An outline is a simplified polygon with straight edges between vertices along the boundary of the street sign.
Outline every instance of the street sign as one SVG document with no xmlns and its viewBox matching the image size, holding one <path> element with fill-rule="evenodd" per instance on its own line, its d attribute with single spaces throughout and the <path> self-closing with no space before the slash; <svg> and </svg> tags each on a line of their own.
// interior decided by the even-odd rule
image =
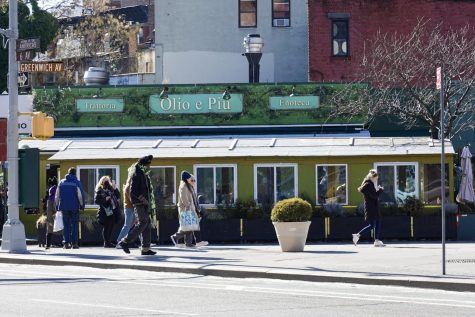
<svg viewBox="0 0 475 317">
<path fill-rule="evenodd" d="M 18 39 L 16 42 L 16 50 L 17 52 L 31 50 L 36 50 L 40 49 L 40 38 L 29 38 L 27 39 Z"/>
<path fill-rule="evenodd" d="M 62 62 L 27 62 L 25 63 L 21 63 L 20 66 L 19 71 L 22 72 L 36 73 L 41 72 L 63 72 L 64 70 L 64 63 Z"/>
<path fill-rule="evenodd" d="M 442 76 L 442 72 L 441 67 L 437 67 L 436 72 L 436 89 L 439 90 L 441 89 Z"/>
<path fill-rule="evenodd" d="M 28 87 L 30 85 L 29 80 L 29 73 L 21 72 L 20 72 L 18 76 L 18 79 L 19 87 Z"/>
<path fill-rule="evenodd" d="M 31 61 L 36 56 L 36 52 L 32 50 L 27 50 L 29 51 L 21 51 L 16 53 L 17 58 L 15 59 L 18 61 Z"/>
</svg>

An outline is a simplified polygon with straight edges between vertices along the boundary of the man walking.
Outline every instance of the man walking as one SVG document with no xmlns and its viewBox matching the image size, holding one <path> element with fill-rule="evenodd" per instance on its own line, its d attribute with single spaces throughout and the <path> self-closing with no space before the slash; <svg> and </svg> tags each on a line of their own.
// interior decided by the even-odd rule
<svg viewBox="0 0 475 317">
<path fill-rule="evenodd" d="M 135 241 L 142 233 L 142 246 L 141 255 L 154 255 L 157 253 L 151 250 L 150 251 L 151 237 L 151 228 L 150 211 L 155 208 L 155 200 L 152 186 L 149 175 L 150 171 L 150 166 L 153 158 L 152 154 L 141 158 L 129 171 L 130 183 L 130 199 L 134 207 L 135 218 L 137 222 L 131 230 L 119 243 L 120 247 L 128 254 L 130 253 L 128 246 L 129 241 Z"/>
<path fill-rule="evenodd" d="M 64 249 L 78 249 L 78 237 L 79 215 L 79 210 L 84 210 L 85 204 L 85 196 L 83 188 L 76 176 L 76 169 L 71 167 L 63 180 L 62 180 L 57 188 L 55 198 L 56 208 L 58 211 L 62 211 L 63 215 L 64 229 L 63 233 L 64 237 Z"/>
</svg>

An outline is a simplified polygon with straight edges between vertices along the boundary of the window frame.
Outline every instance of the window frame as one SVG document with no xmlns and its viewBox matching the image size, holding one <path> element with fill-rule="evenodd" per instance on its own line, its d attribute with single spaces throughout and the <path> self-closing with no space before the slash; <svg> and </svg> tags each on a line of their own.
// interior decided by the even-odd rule
<svg viewBox="0 0 475 317">
<path fill-rule="evenodd" d="M 119 190 L 120 191 L 121 190 L 120 175 L 120 165 L 80 165 L 76 166 L 78 182 L 79 180 L 81 183 L 80 175 L 80 171 L 83 169 L 96 169 L 96 173 L 98 169 L 115 169 L 116 171 L 116 186 Z M 98 206 L 99 205 L 93 204 L 87 204 L 86 203 L 85 208 L 97 208 Z M 95 192 L 95 187 L 97 184 L 100 178 L 99 179 L 99 174 L 97 173 L 97 178 L 94 185 L 94 190 Z M 82 182 L 81 185 L 83 185 Z M 84 185 L 83 188 L 84 190 Z"/>
<path fill-rule="evenodd" d="M 260 167 L 272 167 L 274 170 L 274 204 L 278 202 L 277 197 L 277 185 L 276 168 L 279 167 L 293 167 L 294 169 L 294 189 L 295 197 L 298 197 L 298 163 L 257 163 L 255 164 L 254 165 L 254 199 L 257 204 L 261 204 L 258 202 L 257 181 L 257 169 Z"/>
<path fill-rule="evenodd" d="M 241 1 L 246 1 L 244 0 L 238 0 L 238 27 L 241 28 L 257 28 L 258 22 L 258 5 L 257 0 L 252 0 L 250 1 L 254 1 L 256 5 L 255 16 L 255 25 L 253 26 L 242 26 L 241 15 L 241 13 L 251 13 L 251 11 L 241 11 L 241 5 L 240 7 Z"/>
<path fill-rule="evenodd" d="M 221 167 L 229 168 L 233 168 L 233 200 L 232 205 L 234 205 L 238 198 L 237 165 L 238 164 L 194 164 L 193 167 L 194 174 L 197 181 L 196 184 L 198 184 L 198 174 L 197 172 L 198 168 L 213 168 L 213 204 L 200 204 L 206 207 L 215 207 L 220 204 L 216 204 L 216 168 L 223 168 Z M 198 194 L 198 187 L 195 188 Z"/>
<path fill-rule="evenodd" d="M 345 203 L 337 203 L 338 205 L 345 206 L 349 205 L 348 199 L 349 197 L 349 192 L 348 171 L 348 164 L 316 164 L 315 169 L 315 178 L 316 184 L 315 182 L 316 192 L 316 199 L 315 201 L 316 205 L 320 205 L 320 204 L 318 200 L 318 193 L 319 195 L 318 188 L 318 167 L 325 166 L 337 167 L 344 166 L 345 168 L 345 178 L 346 192 Z"/>
<path fill-rule="evenodd" d="M 289 14 L 288 21 L 289 21 L 289 25 L 287 26 L 280 26 L 274 25 L 274 20 L 283 19 L 287 19 L 285 18 L 275 18 L 274 13 L 276 12 L 274 9 L 274 2 L 277 0 L 272 0 L 271 3 L 271 10 L 272 14 L 271 25 L 272 27 L 281 28 L 286 28 L 291 27 L 291 0 L 288 0 L 289 10 L 288 9 Z M 276 11 L 279 12 L 285 12 L 283 11 Z"/>
<path fill-rule="evenodd" d="M 166 206 L 175 206 L 177 202 L 177 181 L 176 166 L 167 165 L 163 166 L 159 165 L 161 166 L 150 166 L 150 169 L 159 168 L 173 168 L 173 175 L 174 173 L 173 182 L 173 187 L 174 191 L 173 196 L 173 204 L 171 205 L 163 205 Z"/>
<path fill-rule="evenodd" d="M 398 204 L 397 199 L 397 195 L 396 191 L 398 186 L 397 187 L 396 167 L 399 166 L 403 166 L 414 165 L 415 167 L 415 190 L 416 194 L 415 198 L 419 199 L 420 197 L 420 184 L 419 163 L 417 162 L 374 162 L 373 167 L 376 171 L 378 166 L 393 166 L 394 172 L 394 193 L 393 193 L 396 200 L 396 204 Z M 386 202 L 381 202 L 384 203 L 388 203 Z"/>
<path fill-rule="evenodd" d="M 330 37 L 331 43 L 330 47 L 331 51 L 331 56 L 334 57 L 339 57 L 346 58 L 350 56 L 350 26 L 349 17 L 330 17 L 330 23 L 331 21 L 330 28 Z M 334 54 L 333 47 L 334 36 L 333 33 L 334 23 L 337 22 L 343 22 L 341 21 L 346 22 L 347 30 L 347 39 L 346 37 L 347 45 L 347 53 L 344 55 L 340 55 Z"/>
</svg>

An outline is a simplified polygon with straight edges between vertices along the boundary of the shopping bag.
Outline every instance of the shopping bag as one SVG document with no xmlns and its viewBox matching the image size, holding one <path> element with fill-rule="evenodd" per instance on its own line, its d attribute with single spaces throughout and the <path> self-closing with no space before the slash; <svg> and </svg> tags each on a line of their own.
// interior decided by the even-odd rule
<svg viewBox="0 0 475 317">
<path fill-rule="evenodd" d="M 57 232 L 63 230 L 64 228 L 63 216 L 61 211 L 57 211 L 55 217 L 53 228 L 53 232 Z"/>
<path fill-rule="evenodd" d="M 180 231 L 198 231 L 200 230 L 199 221 L 197 214 L 192 210 L 185 210 L 187 211 L 180 212 L 179 215 Z"/>
</svg>

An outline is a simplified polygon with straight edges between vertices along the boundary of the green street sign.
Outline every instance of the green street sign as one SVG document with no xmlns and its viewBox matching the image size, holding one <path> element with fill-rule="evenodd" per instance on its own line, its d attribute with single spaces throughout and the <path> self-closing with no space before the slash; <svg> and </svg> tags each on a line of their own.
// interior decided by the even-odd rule
<svg viewBox="0 0 475 317">
<path fill-rule="evenodd" d="M 76 110 L 79 112 L 90 113 L 94 113 L 98 112 L 101 113 L 120 112 L 124 112 L 124 98 L 85 98 L 83 99 L 79 97 L 76 101 Z"/>
<path fill-rule="evenodd" d="M 269 102 L 270 106 L 270 109 L 275 110 L 290 110 L 313 109 L 317 109 L 320 103 L 319 96 L 275 96 L 271 97 Z"/>
<path fill-rule="evenodd" d="M 160 99 L 159 95 L 151 95 L 149 99 L 149 105 L 151 113 L 156 114 L 200 114 L 213 113 L 218 114 L 243 113 L 243 94 L 230 94 L 231 98 L 227 100 L 224 100 L 222 94 L 181 94 L 179 95 L 170 95 L 165 99 Z"/>
</svg>

